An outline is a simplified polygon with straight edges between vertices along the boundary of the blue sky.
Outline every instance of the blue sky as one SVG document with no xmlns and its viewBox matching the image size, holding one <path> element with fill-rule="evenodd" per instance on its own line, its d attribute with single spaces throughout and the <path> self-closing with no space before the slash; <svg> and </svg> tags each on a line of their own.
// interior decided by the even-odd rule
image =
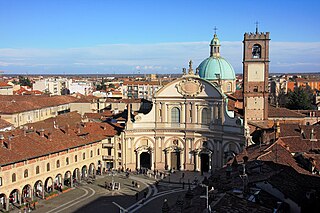
<svg viewBox="0 0 320 213">
<path fill-rule="evenodd" d="M 0 68 L 5 74 L 16 73 L 28 74 L 49 73 L 112 73 L 179 73 L 182 67 L 186 67 L 190 58 L 197 65 L 210 54 L 208 45 L 213 35 L 213 28 L 217 25 L 217 32 L 222 44 L 221 53 L 234 67 L 237 73 L 242 73 L 242 40 L 244 32 L 255 32 L 254 21 L 260 21 L 259 30 L 271 32 L 270 67 L 271 72 L 320 72 L 320 28 L 318 27 L 320 18 L 320 1 L 314 0 L 285 0 L 279 1 L 273 0 L 263 1 L 245 0 L 241 1 L 187 0 L 182 1 L 176 0 L 150 0 L 146 1 L 132 0 L 37 0 L 0 0 Z"/>
</svg>

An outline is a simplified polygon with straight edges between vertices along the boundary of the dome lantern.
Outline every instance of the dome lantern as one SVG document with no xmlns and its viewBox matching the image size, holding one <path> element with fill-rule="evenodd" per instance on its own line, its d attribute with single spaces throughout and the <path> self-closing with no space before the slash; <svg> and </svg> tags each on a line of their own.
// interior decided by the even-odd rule
<svg viewBox="0 0 320 213">
<path fill-rule="evenodd" d="M 210 46 L 210 57 L 220 57 L 220 42 L 218 38 L 216 33 L 215 32 L 214 37 L 211 41 Z"/>
</svg>

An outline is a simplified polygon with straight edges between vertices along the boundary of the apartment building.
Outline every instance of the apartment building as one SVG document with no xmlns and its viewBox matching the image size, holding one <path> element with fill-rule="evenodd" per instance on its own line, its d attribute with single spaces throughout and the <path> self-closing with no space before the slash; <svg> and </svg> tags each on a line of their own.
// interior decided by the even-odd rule
<svg viewBox="0 0 320 213">
<path fill-rule="evenodd" d="M 162 86 L 159 81 L 148 81 L 150 82 L 142 81 L 124 81 L 122 84 L 122 90 L 123 98 L 136 98 L 134 99 L 141 98 L 145 98 L 143 99 L 151 100 L 154 95 Z"/>
<path fill-rule="evenodd" d="M 8 84 L 5 82 L 0 82 L 0 95 L 13 95 L 13 86 Z"/>
</svg>

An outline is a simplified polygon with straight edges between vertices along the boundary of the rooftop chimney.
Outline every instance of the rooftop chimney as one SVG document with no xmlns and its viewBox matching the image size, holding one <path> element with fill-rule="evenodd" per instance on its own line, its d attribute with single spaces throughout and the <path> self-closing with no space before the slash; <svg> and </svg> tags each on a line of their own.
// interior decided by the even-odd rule
<svg viewBox="0 0 320 213">
<path fill-rule="evenodd" d="M 276 120 L 274 126 L 273 125 L 273 129 L 275 132 L 275 141 L 280 137 L 281 129 L 280 128 L 280 124 L 279 120 Z"/>
<path fill-rule="evenodd" d="M 68 134 L 69 136 L 69 124 L 67 124 L 65 128 L 65 134 Z"/>
<path fill-rule="evenodd" d="M 43 137 L 44 137 L 44 129 L 42 128 L 38 130 L 40 136 Z"/>
<path fill-rule="evenodd" d="M 314 128 L 312 128 L 311 131 L 310 135 L 310 139 L 314 141 L 317 141 L 314 130 Z"/>
<path fill-rule="evenodd" d="M 300 133 L 303 139 L 306 139 L 306 135 L 303 129 L 300 127 Z"/>
<path fill-rule="evenodd" d="M 4 137 L 1 133 L 0 138 L 0 144 L 4 145 Z"/>
</svg>

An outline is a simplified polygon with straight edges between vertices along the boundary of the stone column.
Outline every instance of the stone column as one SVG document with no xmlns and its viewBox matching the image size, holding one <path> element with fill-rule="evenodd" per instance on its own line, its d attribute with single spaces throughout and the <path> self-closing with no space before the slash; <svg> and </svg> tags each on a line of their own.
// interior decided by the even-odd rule
<svg viewBox="0 0 320 213">
<path fill-rule="evenodd" d="M 225 120 L 224 113 L 225 109 L 224 111 L 225 106 L 225 102 L 222 102 L 220 106 L 220 113 L 221 121 L 223 124 Z"/>
<path fill-rule="evenodd" d="M 214 118 L 217 120 L 219 120 L 219 115 L 218 117 L 219 113 L 218 112 L 219 104 L 215 104 L 217 105 L 214 105 Z"/>
<path fill-rule="evenodd" d="M 215 115 L 215 105 L 212 105 L 211 103 L 210 108 L 210 121 L 213 121 L 215 123 L 216 118 Z"/>
<path fill-rule="evenodd" d="M 135 152 L 136 158 L 136 169 L 140 168 L 139 167 L 138 160 L 138 156 L 139 154 L 137 150 L 133 151 Z"/>
<path fill-rule="evenodd" d="M 167 111 L 166 104 L 167 103 L 162 102 L 162 107 L 161 105 L 162 109 L 161 107 L 162 111 L 162 122 L 167 122 L 167 114 L 166 109 Z"/>
<path fill-rule="evenodd" d="M 156 150 L 157 152 L 157 147 L 155 147 L 157 146 L 153 147 L 153 152 L 150 153 L 153 164 L 153 170 L 157 169 L 156 168 L 156 159 L 157 155 Z"/>
<path fill-rule="evenodd" d="M 199 111 L 200 106 L 198 105 L 196 106 L 197 108 L 196 112 L 197 110 L 196 114 L 197 112 L 197 124 L 198 124 L 202 123 L 200 121 L 201 114 L 200 116 L 200 109 Z"/>
<path fill-rule="evenodd" d="M 185 109 L 186 111 L 185 110 L 186 118 L 186 122 L 184 123 L 190 123 L 190 105 L 187 101 L 187 103 L 185 103 Z"/>
<path fill-rule="evenodd" d="M 21 205 L 22 203 L 22 196 L 23 198 L 22 194 L 18 193 L 17 192 L 18 204 Z"/>
<path fill-rule="evenodd" d="M 159 122 L 159 110 L 158 112 L 159 109 L 158 104 L 159 103 L 155 102 L 155 122 Z"/>
<path fill-rule="evenodd" d="M 5 198 L 4 200 L 5 204 L 5 211 L 9 211 L 9 198 Z"/>
<path fill-rule="evenodd" d="M 164 141 L 165 137 L 161 137 L 160 140 L 161 145 L 159 146 L 160 150 L 160 154 L 161 152 L 160 157 L 160 162 L 162 162 L 162 158 L 163 154 L 162 153 L 162 149 L 165 148 L 164 145 Z"/>
<path fill-rule="evenodd" d="M 33 196 L 34 198 L 33 194 L 33 190 L 31 188 L 29 193 L 30 193 L 31 202 L 32 200 L 33 202 Z"/>
<path fill-rule="evenodd" d="M 193 154 L 194 160 L 194 171 L 197 171 L 197 156 L 198 154 L 195 150 Z"/>
<path fill-rule="evenodd" d="M 165 150 L 164 152 L 165 156 L 165 170 L 168 170 L 168 165 L 167 162 L 168 164 L 167 158 L 167 154 L 169 153 Z"/>
<path fill-rule="evenodd" d="M 179 120 L 181 120 L 180 123 L 185 123 L 186 122 L 185 113 L 186 107 L 185 103 L 182 103 L 181 106 L 181 110 L 180 115 L 181 119 Z"/>
<path fill-rule="evenodd" d="M 195 103 L 191 103 L 192 111 L 192 123 L 197 123 L 197 116 L 196 109 L 197 105 L 196 107 Z"/>
<path fill-rule="evenodd" d="M 71 174 L 70 179 L 70 187 L 73 188 L 73 179 Z M 101 173 L 102 175 L 102 171 L 101 169 Z"/>
</svg>

